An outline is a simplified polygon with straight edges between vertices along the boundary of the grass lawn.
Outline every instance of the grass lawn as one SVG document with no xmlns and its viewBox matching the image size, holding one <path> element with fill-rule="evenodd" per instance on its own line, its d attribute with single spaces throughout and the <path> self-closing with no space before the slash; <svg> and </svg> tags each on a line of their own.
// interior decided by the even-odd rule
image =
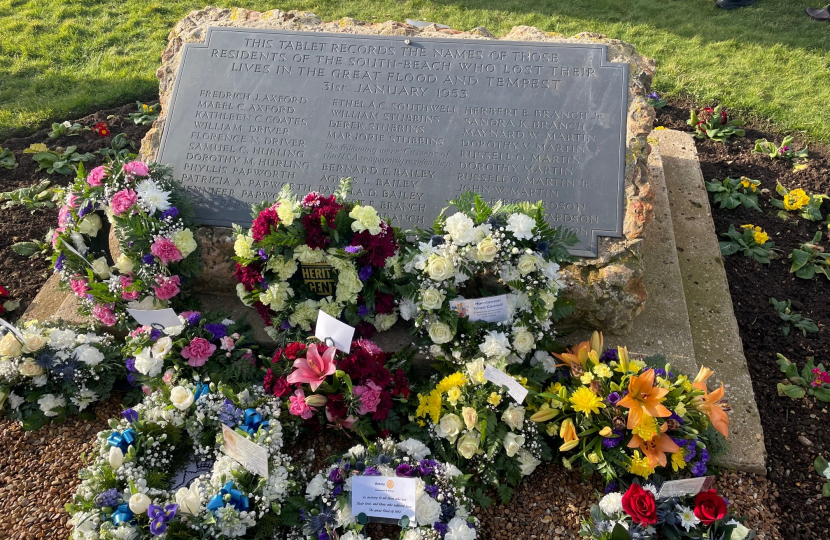
<svg viewBox="0 0 830 540">
<path fill-rule="evenodd" d="M 755 6 L 728 12 L 715 7 L 710 0 L 296 0 L 289 2 L 248 1 L 225 4 L 259 10 L 278 8 L 311 10 L 326 20 L 347 16 L 370 21 L 412 18 L 444 23 L 463 30 L 483 25 L 500 36 L 516 25 L 530 25 L 568 35 L 585 31 L 599 32 L 635 44 L 640 52 L 657 60 L 656 89 L 669 95 L 686 94 L 706 103 L 717 99 L 730 108 L 773 120 L 779 128 L 796 131 L 830 144 L 830 25 L 813 21 L 804 14 L 804 6 L 824 4 L 818 1 L 760 0 Z M 68 0 L 0 0 L 0 140 L 18 130 L 29 131 L 46 123 L 76 117 L 102 108 L 157 95 L 155 72 L 170 29 L 184 14 L 205 4 L 191 0 Z"/>
</svg>

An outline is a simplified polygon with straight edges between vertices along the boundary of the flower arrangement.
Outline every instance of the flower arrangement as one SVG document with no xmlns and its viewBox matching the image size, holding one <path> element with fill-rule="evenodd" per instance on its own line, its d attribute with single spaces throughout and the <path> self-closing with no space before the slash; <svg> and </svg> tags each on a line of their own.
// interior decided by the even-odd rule
<svg viewBox="0 0 830 540">
<path fill-rule="evenodd" d="M 399 431 L 401 419 L 393 409 L 394 400 L 406 402 L 410 395 L 409 383 L 405 369 L 405 354 L 388 360 L 386 354 L 373 342 L 359 338 L 352 343 L 348 355 L 322 343 L 293 342 L 274 352 L 264 382 L 265 391 L 287 400 L 289 414 L 307 420 L 316 419 L 317 424 L 353 430 L 364 436 L 374 434 L 378 425 L 384 432 Z"/>
<path fill-rule="evenodd" d="M 700 539 L 749 540 L 756 535 L 729 514 L 727 501 L 718 495 L 714 489 L 702 491 L 696 494 L 657 500 L 657 488 L 651 483 L 644 487 L 634 482 L 624 493 L 616 492 L 607 493 L 591 510 L 590 518 L 583 520 L 580 532 L 582 538 L 594 540 L 655 540 L 659 538 L 679 539 Z"/>
<path fill-rule="evenodd" d="M 364 514 L 352 515 L 350 494 L 353 479 L 358 476 L 376 476 L 416 478 L 416 510 L 414 518 L 399 520 L 402 529 L 399 538 L 403 540 L 476 540 L 478 520 L 470 515 L 471 503 L 464 493 L 469 476 L 463 474 L 455 465 L 429 459 L 430 449 L 417 440 L 408 439 L 396 444 L 394 440 L 386 438 L 367 445 L 358 445 L 312 479 L 306 489 L 308 508 L 304 514 L 303 532 L 309 540 L 372 540 L 363 534 L 367 520 Z"/>
<path fill-rule="evenodd" d="M 199 273 L 200 263 L 193 233 L 184 217 L 187 204 L 168 167 L 136 161 L 113 160 L 110 164 L 94 168 L 85 178 L 79 169 L 79 177 L 67 191 L 65 203 L 60 209 L 57 228 L 52 236 L 54 269 L 60 275 L 62 284 L 70 288 L 81 300 L 80 310 L 85 316 L 90 314 L 107 326 L 119 326 L 126 330 L 129 320 L 125 308 L 152 309 L 166 306 L 180 298 L 180 294 Z M 120 254 L 108 253 L 106 229 L 102 214 L 112 223 Z"/>
<path fill-rule="evenodd" d="M 268 334 L 275 340 L 284 344 L 310 330 L 319 309 L 336 318 L 343 317 L 365 337 L 370 337 L 374 332 L 387 330 L 398 320 L 393 286 L 394 276 L 399 275 L 397 231 L 379 216 L 374 208 L 345 200 L 351 189 L 351 179 L 343 179 L 338 190 L 328 197 L 312 191 L 299 202 L 287 184 L 273 204 L 265 206 L 254 205 L 252 229 L 246 231 L 235 227 L 235 241 L 237 293 L 244 303 L 255 307 L 265 322 Z"/>
<path fill-rule="evenodd" d="M 91 405 L 108 397 L 116 380 L 124 373 L 113 338 L 105 334 L 99 335 L 86 326 L 78 327 L 59 322 L 46 324 L 30 321 L 23 325 L 22 330 L 8 331 L 0 340 L 0 408 L 8 401 L 9 409 L 26 430 L 35 430 L 50 422 L 59 423 L 68 417 L 88 413 Z"/>
<path fill-rule="evenodd" d="M 721 181 L 705 182 L 707 191 L 713 193 L 713 199 L 715 203 L 718 203 L 720 208 L 732 210 L 742 205 L 747 208 L 753 209 L 759 211 L 761 210 L 758 204 L 757 189 L 762 182 L 743 176 L 739 178 L 732 178 L 728 177 Z"/>
<path fill-rule="evenodd" d="M 404 257 L 404 271 L 414 278 L 414 283 L 401 287 L 406 300 L 401 304 L 401 318 L 414 320 L 423 345 L 429 345 L 432 356 L 460 365 L 483 355 L 489 363 L 500 365 L 518 363 L 532 356 L 539 346 L 547 344 L 553 334 L 552 322 L 567 314 L 570 308 L 558 297 L 561 288 L 559 264 L 570 259 L 565 246 L 575 243 L 575 236 L 567 230 L 550 228 L 546 222 L 542 204 L 488 205 L 477 195 L 466 193 L 449 203 L 458 212 L 446 218 L 443 211 L 436 220 L 433 231 L 418 231 L 418 244 L 409 248 Z M 452 307 L 453 300 L 506 294 L 507 306 L 506 320 L 495 322 L 473 321 Z"/>
<path fill-rule="evenodd" d="M 568 370 L 561 382 L 556 382 L 537 397 L 543 398 L 538 410 L 530 419 L 535 422 L 547 423 L 547 434 L 562 440 L 558 450 L 564 454 L 564 464 L 569 467 L 577 461 L 585 474 L 600 473 L 609 483 L 629 473 L 646 478 L 658 470 L 667 477 L 673 472 L 689 471 L 695 476 L 705 476 L 711 453 L 722 448 L 722 437 L 728 437 L 729 418 L 721 401 L 724 396 L 724 386 L 710 393 L 705 382 L 714 373 L 703 366 L 693 381 L 682 375 L 673 375 L 669 365 L 657 367 L 641 359 L 630 357 L 625 347 L 603 351 L 601 334 L 595 332 L 590 340 L 579 344 L 567 352 L 555 355 Z"/>
<path fill-rule="evenodd" d="M 743 137 L 746 131 L 740 128 L 741 124 L 740 120 L 730 119 L 726 109 L 721 106 L 716 106 L 715 108 L 709 107 L 702 108 L 698 111 L 691 110 L 690 114 L 690 118 L 687 122 L 694 130 L 694 137 L 701 139 L 708 138 L 718 142 L 725 143 L 730 137 L 734 136 Z"/>
<path fill-rule="evenodd" d="M 133 386 L 144 386 L 152 389 L 179 379 L 190 380 L 195 376 L 209 376 L 213 381 L 241 383 L 251 381 L 258 372 L 253 349 L 258 348 L 253 339 L 251 327 L 246 323 L 237 322 L 220 313 L 203 313 L 190 311 L 182 313 L 179 317 L 181 325 L 160 330 L 145 326 L 136 327 L 127 337 L 122 351 L 128 373 L 127 380 Z"/>
<path fill-rule="evenodd" d="M 82 481 L 68 507 L 75 540 L 113 539 L 172 538 L 264 538 L 273 536 L 281 522 L 284 503 L 299 485 L 298 469 L 282 451 L 283 441 L 279 400 L 256 389 L 237 393 L 215 384 L 188 383 L 175 387 L 163 386 L 134 408 L 125 410 L 120 420 L 110 419 L 110 429 L 98 433 L 98 446 L 91 464 L 79 473 Z M 226 454 L 230 444 L 221 430 L 223 425 L 232 430 L 234 436 L 256 445 L 267 455 L 267 477 L 252 473 Z M 194 479 L 188 482 L 189 475 L 175 475 L 181 470 L 193 472 Z"/>
<path fill-rule="evenodd" d="M 551 452 L 535 423 L 526 418 L 526 408 L 517 403 L 498 386 L 484 379 L 485 362 L 480 358 L 467 364 L 465 372 L 457 372 L 440 379 L 434 377 L 429 391 L 418 395 L 419 403 L 414 416 L 417 423 L 425 428 L 428 439 L 441 457 L 477 474 L 483 482 L 495 486 L 503 502 L 507 503 L 512 497 L 514 488 L 523 477 L 531 474 L 541 462 L 551 460 Z M 516 377 L 520 383 L 527 383 L 526 379 Z"/>
<path fill-rule="evenodd" d="M 830 198 L 829 196 L 818 194 L 809 194 L 800 188 L 789 190 L 779 183 L 776 186 L 776 191 L 784 200 L 770 199 L 770 204 L 781 210 L 778 216 L 785 219 L 789 217 L 788 212 L 795 213 L 804 219 L 812 221 L 821 221 L 823 218 L 820 208 L 824 200 Z"/>
<path fill-rule="evenodd" d="M 737 230 L 730 224 L 728 231 L 720 235 L 728 238 L 728 240 L 718 242 L 722 256 L 728 256 L 741 251 L 746 257 L 750 257 L 763 264 L 770 264 L 770 259 L 775 243 L 769 240 L 769 235 L 759 226 L 755 226 L 751 224 L 745 224 L 741 226 L 741 231 Z"/>
</svg>

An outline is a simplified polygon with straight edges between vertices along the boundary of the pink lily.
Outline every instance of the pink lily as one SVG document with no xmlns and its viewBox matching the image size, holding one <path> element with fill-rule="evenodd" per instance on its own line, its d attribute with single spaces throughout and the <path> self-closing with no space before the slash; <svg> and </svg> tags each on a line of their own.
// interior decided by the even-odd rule
<svg viewBox="0 0 830 540">
<path fill-rule="evenodd" d="M 309 383 L 313 392 L 325 381 L 326 377 L 335 373 L 336 369 L 334 358 L 336 351 L 336 347 L 328 347 L 321 357 L 318 351 L 315 343 L 308 347 L 306 358 L 299 358 L 295 360 L 293 365 L 295 369 L 287 378 L 287 382 L 292 384 L 299 383 Z"/>
</svg>

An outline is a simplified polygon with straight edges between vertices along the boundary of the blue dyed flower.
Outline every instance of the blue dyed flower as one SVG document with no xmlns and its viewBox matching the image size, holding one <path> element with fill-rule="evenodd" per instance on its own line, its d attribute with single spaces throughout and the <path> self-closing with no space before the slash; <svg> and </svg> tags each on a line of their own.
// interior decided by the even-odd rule
<svg viewBox="0 0 830 540">
<path fill-rule="evenodd" d="M 171 219 L 175 219 L 179 214 L 179 210 L 175 207 L 170 207 L 170 208 L 162 213 L 161 218 L 162 220 Z"/>
<path fill-rule="evenodd" d="M 358 276 L 361 281 L 364 282 L 369 279 L 373 272 L 373 269 L 369 266 L 365 266 L 358 271 Z"/>
<path fill-rule="evenodd" d="M 201 318 L 201 316 L 199 312 L 194 312 L 187 317 L 187 324 L 190 326 L 195 326 L 200 323 L 199 322 Z"/>
<path fill-rule="evenodd" d="M 205 324 L 204 327 L 212 336 L 211 340 L 217 340 L 222 338 L 227 335 L 227 327 L 222 324 L 217 323 L 213 324 Z"/>
<path fill-rule="evenodd" d="M 149 265 L 153 264 L 155 261 L 155 256 L 151 254 L 147 254 L 141 257 L 143 258 L 141 259 L 144 264 Z"/>
<path fill-rule="evenodd" d="M 360 305 L 358 308 L 358 316 L 362 318 L 368 316 L 371 312 L 367 306 L 365 305 Z"/>
<path fill-rule="evenodd" d="M 244 411 L 241 409 L 236 407 L 230 400 L 226 398 L 220 410 L 219 415 L 220 422 L 232 428 L 238 425 L 242 422 L 244 415 Z"/>
<path fill-rule="evenodd" d="M 437 531 L 441 538 L 445 536 L 448 531 L 448 527 L 446 524 L 439 522 L 435 522 L 434 525 L 434 529 Z"/>
</svg>

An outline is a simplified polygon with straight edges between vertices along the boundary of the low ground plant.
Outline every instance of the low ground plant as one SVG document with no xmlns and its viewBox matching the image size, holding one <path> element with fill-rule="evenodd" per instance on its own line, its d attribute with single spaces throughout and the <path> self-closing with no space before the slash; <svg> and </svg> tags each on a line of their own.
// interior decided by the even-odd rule
<svg viewBox="0 0 830 540">
<path fill-rule="evenodd" d="M 781 145 L 777 146 L 774 142 L 769 141 L 765 139 L 759 139 L 755 141 L 755 146 L 752 153 L 762 153 L 767 155 L 772 159 L 781 159 L 793 162 L 794 168 L 796 170 L 806 167 L 806 162 L 808 158 L 808 151 L 807 146 L 800 150 L 796 150 L 793 145 L 795 139 L 791 136 L 786 136 L 782 141 Z"/>
<path fill-rule="evenodd" d="M 742 122 L 730 118 L 725 108 L 718 106 L 714 108 L 706 107 L 697 112 L 692 110 L 687 124 L 693 127 L 695 131 L 694 136 L 700 139 L 708 138 L 712 140 L 724 143 L 733 136 L 744 137 L 745 131 L 740 128 Z"/>
<path fill-rule="evenodd" d="M 763 264 L 769 264 L 772 251 L 775 245 L 774 242 L 769 241 L 769 235 L 760 227 L 749 224 L 741 225 L 741 230 L 736 230 L 733 225 L 729 225 L 729 231 L 720 235 L 727 237 L 729 240 L 719 242 L 720 249 L 722 256 L 728 256 L 741 251 L 745 256 L 750 257 Z"/>
<path fill-rule="evenodd" d="M 824 253 L 824 248 L 819 245 L 822 237 L 821 231 L 817 231 L 812 240 L 807 243 L 801 244 L 799 248 L 793 250 L 789 257 L 792 262 L 790 272 L 803 279 L 812 279 L 818 273 L 823 275 L 830 280 L 830 254 Z"/>
<path fill-rule="evenodd" d="M 111 140 L 110 148 L 105 147 L 98 150 L 98 154 L 112 160 L 118 159 L 123 160 L 133 160 L 136 156 L 135 150 L 136 148 L 135 143 L 129 140 L 124 133 L 120 133 Z"/>
<path fill-rule="evenodd" d="M 791 213 L 795 213 L 805 219 L 813 221 L 819 221 L 823 219 L 820 208 L 824 200 L 829 198 L 825 195 L 815 194 L 809 194 L 800 188 L 789 190 L 777 182 L 776 191 L 784 200 L 771 199 L 770 202 L 773 206 L 781 210 L 778 215 L 784 219 L 788 219 Z"/>
<path fill-rule="evenodd" d="M 37 143 L 32 145 L 22 152 L 25 154 L 33 154 L 32 159 L 39 164 L 39 170 L 45 170 L 48 174 L 75 175 L 77 172 L 78 164 L 95 160 L 95 156 L 91 153 L 80 154 L 76 152 L 77 146 L 70 146 L 66 148 L 57 147 L 53 150 L 48 149 L 44 143 Z"/>
<path fill-rule="evenodd" d="M 744 176 L 739 178 L 726 178 L 722 181 L 705 182 L 707 191 L 714 193 L 713 198 L 715 203 L 719 203 L 719 208 L 731 210 L 741 206 L 759 211 L 761 210 L 758 204 L 757 191 L 760 181 L 750 179 Z"/>
<path fill-rule="evenodd" d="M 9 208 L 13 206 L 20 205 L 24 206 L 32 213 L 40 209 L 49 208 L 53 208 L 62 195 L 62 190 L 50 187 L 50 180 L 43 180 L 34 186 L 24 187 L 12 191 L 0 193 L 0 202 L 5 201 L 3 208 Z"/>
<path fill-rule="evenodd" d="M 802 332 L 805 338 L 808 332 L 815 333 L 820 330 L 813 320 L 791 311 L 791 300 L 779 301 L 772 297 L 768 300 L 778 314 L 780 319 L 784 322 L 781 329 L 785 336 L 789 335 L 791 329 L 791 325 Z"/>
<path fill-rule="evenodd" d="M 782 373 L 786 375 L 788 383 L 778 383 L 777 388 L 779 396 L 788 396 L 794 399 L 801 399 L 808 395 L 824 402 L 830 402 L 830 376 L 822 364 L 815 365 L 814 357 L 810 357 L 799 373 L 798 366 L 779 353 L 777 362 Z"/>
<path fill-rule="evenodd" d="M 16 161 L 14 154 L 12 153 L 10 149 L 0 147 L 0 167 L 8 169 L 16 169 L 19 165 Z"/>
<path fill-rule="evenodd" d="M 130 113 L 128 116 L 136 125 L 147 125 L 152 123 L 158 118 L 161 108 L 160 102 L 150 105 L 137 101 L 138 113 Z"/>
<path fill-rule="evenodd" d="M 90 128 L 83 126 L 77 122 L 73 124 L 69 121 L 65 121 L 61 123 L 53 123 L 51 130 L 48 135 L 50 138 L 55 139 L 65 136 L 78 136 L 81 132 L 90 130 Z"/>
</svg>

